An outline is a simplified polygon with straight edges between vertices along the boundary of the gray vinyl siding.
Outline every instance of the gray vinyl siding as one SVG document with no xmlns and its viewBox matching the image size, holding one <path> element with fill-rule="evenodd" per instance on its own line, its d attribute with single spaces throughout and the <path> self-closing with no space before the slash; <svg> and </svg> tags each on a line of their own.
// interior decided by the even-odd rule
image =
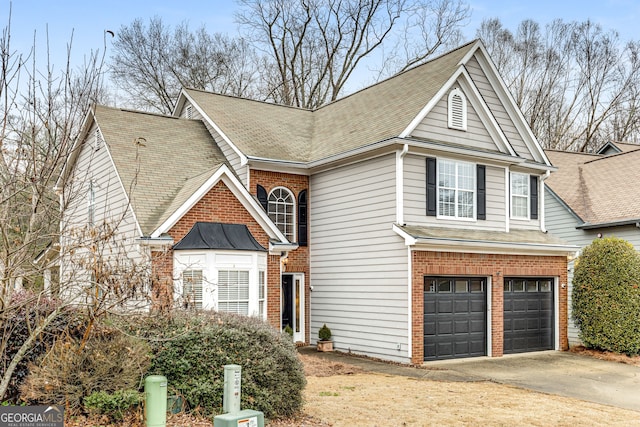
<svg viewBox="0 0 640 427">
<path fill-rule="evenodd" d="M 588 230 L 577 229 L 576 226 L 580 225 L 582 221 L 576 217 L 553 195 L 547 190 L 545 190 L 545 201 L 546 227 L 549 232 L 573 245 L 584 247 L 590 244 L 594 239 L 598 238 L 599 232 L 604 237 L 611 237 L 613 236 L 624 239 L 632 243 L 637 250 L 640 250 L 640 230 L 633 225 L 629 225 L 616 227 L 606 227 Z M 568 275 L 568 313 L 569 319 L 568 328 L 569 346 L 582 344 L 579 338 L 579 330 L 575 325 L 571 317 L 571 296 L 573 288 L 573 282 L 572 284 L 574 263 L 570 261 Z"/>
<path fill-rule="evenodd" d="M 377 357 L 404 362 L 408 362 L 408 252 L 403 240 L 391 230 L 395 219 L 395 154 L 313 175 L 310 180 L 310 240 L 311 314 L 311 340 L 316 341 L 319 327 L 326 323 L 332 331 L 335 347 L 340 350 L 366 354 Z M 396 350 L 399 343 L 402 350 Z"/>
<path fill-rule="evenodd" d="M 448 128 L 448 96 L 446 93 L 443 97 L 416 128 L 412 133 L 412 136 L 429 140 L 441 141 L 493 151 L 499 151 L 481 120 L 467 98 L 467 130 L 465 131 Z"/>
<path fill-rule="evenodd" d="M 245 186 L 247 186 L 247 167 L 241 165 L 241 158 L 222 137 L 215 129 L 200 113 L 194 106 L 192 112 L 192 120 L 201 120 L 205 125 L 232 168 Z M 180 117 L 186 117 L 186 107 L 193 104 L 186 100 L 180 113 Z M 211 119 L 215 122 L 215 117 Z"/>
<path fill-rule="evenodd" d="M 474 56 L 466 64 L 467 69 L 471 77 L 489 108 L 514 149 L 519 155 L 527 159 L 534 160 L 533 155 L 529 150 L 506 110 L 476 59 Z"/>
<path fill-rule="evenodd" d="M 62 258 L 60 274 L 62 283 L 77 285 L 87 281 L 91 274 L 70 260 L 72 255 L 76 259 L 88 255 L 88 248 L 93 241 L 92 236 L 85 234 L 90 227 L 88 198 L 90 182 L 94 181 L 94 225 L 107 224 L 118 232 L 118 236 L 103 253 L 108 254 L 110 249 L 113 255 L 122 256 L 126 253 L 128 257 L 142 263 L 143 259 L 134 240 L 140 236 L 133 213 L 108 152 L 108 141 L 98 150 L 94 150 L 95 131 L 96 127 L 94 123 L 82 148 L 63 193 L 65 208 L 62 215 L 61 228 L 61 249 Z M 122 183 L 128 187 L 132 183 Z"/>
<path fill-rule="evenodd" d="M 487 213 L 486 220 L 468 221 L 444 219 L 426 215 L 426 168 L 424 156 L 408 154 L 404 159 L 404 222 L 411 225 L 432 225 L 442 227 L 465 228 L 505 231 L 505 199 L 504 195 L 505 189 L 505 175 L 504 168 L 486 165 L 486 193 Z"/>
</svg>

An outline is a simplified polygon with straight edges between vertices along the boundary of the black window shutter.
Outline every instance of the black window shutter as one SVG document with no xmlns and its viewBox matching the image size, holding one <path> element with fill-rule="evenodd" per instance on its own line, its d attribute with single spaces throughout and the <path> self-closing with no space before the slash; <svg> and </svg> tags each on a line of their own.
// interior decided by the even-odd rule
<svg viewBox="0 0 640 427">
<path fill-rule="evenodd" d="M 530 176 L 530 219 L 538 219 L 538 176 Z"/>
<path fill-rule="evenodd" d="M 436 158 L 426 157 L 426 216 L 436 216 L 437 210 L 437 187 L 436 164 Z"/>
<path fill-rule="evenodd" d="M 260 185 L 257 185 L 257 197 L 264 210 L 267 211 L 268 209 L 268 195 L 266 189 Z"/>
<path fill-rule="evenodd" d="M 302 190 L 298 196 L 298 244 L 301 246 L 307 246 L 308 242 L 308 235 L 307 216 L 308 212 L 307 201 L 307 190 Z"/>
<path fill-rule="evenodd" d="M 477 191 L 476 198 L 477 196 L 477 220 L 486 220 L 486 166 L 482 165 L 477 165 L 476 168 L 477 177 L 476 181 Z"/>
</svg>

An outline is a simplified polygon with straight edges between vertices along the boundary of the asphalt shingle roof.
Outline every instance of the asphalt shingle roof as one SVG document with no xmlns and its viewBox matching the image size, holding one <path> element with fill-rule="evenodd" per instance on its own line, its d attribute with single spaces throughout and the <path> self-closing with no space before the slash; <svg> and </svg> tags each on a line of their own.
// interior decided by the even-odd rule
<svg viewBox="0 0 640 427">
<path fill-rule="evenodd" d="M 626 150 L 620 153 L 607 156 L 553 151 L 546 152 L 551 162 L 560 169 L 551 175 L 545 182 L 586 224 L 603 224 L 620 221 L 640 219 L 640 188 L 637 184 L 640 180 L 640 145 L 634 150 Z"/>
<path fill-rule="evenodd" d="M 225 163 L 225 158 L 202 121 L 174 118 L 147 113 L 99 106 L 95 106 L 95 117 L 132 205 L 138 221 L 144 235 L 150 234 L 193 194 L 195 190 L 206 181 L 221 164 Z"/>
<path fill-rule="evenodd" d="M 247 156 L 261 158 L 305 162 L 317 160 L 398 136 L 402 133 L 421 110 L 437 93 L 460 65 L 461 60 L 475 46 L 472 42 L 437 58 L 312 111 L 190 89 L 184 90 L 221 129 L 224 134 Z M 251 120 L 251 125 L 246 124 L 247 120 Z"/>
</svg>

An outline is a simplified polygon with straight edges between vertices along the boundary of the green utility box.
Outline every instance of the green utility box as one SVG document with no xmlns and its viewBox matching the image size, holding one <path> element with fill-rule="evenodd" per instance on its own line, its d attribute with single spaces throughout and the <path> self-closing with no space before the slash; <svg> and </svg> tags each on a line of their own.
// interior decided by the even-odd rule
<svg viewBox="0 0 640 427">
<path fill-rule="evenodd" d="M 152 375 L 145 378 L 145 409 L 146 427 L 166 427 L 167 400 L 167 378 L 159 375 Z"/>
<path fill-rule="evenodd" d="M 264 416 L 262 412 L 251 410 L 243 410 L 233 414 L 228 414 L 230 413 L 219 415 L 214 417 L 214 427 L 264 427 Z"/>
</svg>

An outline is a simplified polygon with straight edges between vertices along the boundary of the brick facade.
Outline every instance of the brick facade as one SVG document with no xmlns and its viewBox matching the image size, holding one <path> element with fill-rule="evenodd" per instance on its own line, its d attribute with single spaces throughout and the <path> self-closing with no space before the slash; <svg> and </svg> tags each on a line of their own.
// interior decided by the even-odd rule
<svg viewBox="0 0 640 427">
<path fill-rule="evenodd" d="M 412 363 L 422 364 L 424 356 L 423 340 L 424 332 L 423 316 L 424 304 L 424 276 L 478 276 L 491 278 L 491 329 L 492 355 L 496 357 L 503 355 L 503 277 L 558 277 L 560 286 L 558 291 L 559 297 L 559 313 L 555 314 L 559 318 L 560 340 L 560 347 L 564 350 L 568 349 L 567 330 L 567 258 L 563 256 L 540 256 L 485 254 L 412 251 Z"/>
<path fill-rule="evenodd" d="M 168 232 L 175 243 L 179 242 L 191 229 L 196 222 L 216 222 L 246 225 L 256 240 L 265 248 L 269 248 L 269 236 L 222 181 L 217 184 L 182 217 Z M 154 282 L 153 297 L 154 308 L 163 309 L 172 306 L 173 292 L 173 250 L 152 251 L 152 265 Z M 281 314 L 281 299 L 280 255 L 267 255 L 267 321 L 276 328 L 280 328 Z M 298 194 L 303 190 L 308 189 L 308 177 L 297 175 L 259 171 L 251 171 L 252 194 L 256 194 L 255 184 L 260 184 L 269 192 L 273 188 L 281 186 L 290 190 L 296 198 L 296 208 Z M 305 278 L 305 336 L 308 344 L 309 330 L 309 248 L 305 246 L 291 252 L 287 259 L 286 272 L 304 273 Z"/>
<path fill-rule="evenodd" d="M 297 210 L 298 204 L 298 197 L 301 191 L 307 190 L 307 200 L 310 201 L 309 186 L 309 176 L 259 170 L 250 170 L 250 191 L 253 195 L 257 195 L 257 185 L 261 185 L 269 194 L 275 187 L 283 187 L 291 191 L 295 199 L 295 206 Z M 305 342 L 309 343 L 310 303 L 310 293 L 309 246 L 301 246 L 297 249 L 289 253 L 285 270 L 286 273 L 303 273 L 305 278 Z M 278 312 L 278 316 L 280 316 L 280 301 L 278 292 L 277 308 Z M 296 224 L 297 226 L 297 212 L 296 210 Z"/>
</svg>

